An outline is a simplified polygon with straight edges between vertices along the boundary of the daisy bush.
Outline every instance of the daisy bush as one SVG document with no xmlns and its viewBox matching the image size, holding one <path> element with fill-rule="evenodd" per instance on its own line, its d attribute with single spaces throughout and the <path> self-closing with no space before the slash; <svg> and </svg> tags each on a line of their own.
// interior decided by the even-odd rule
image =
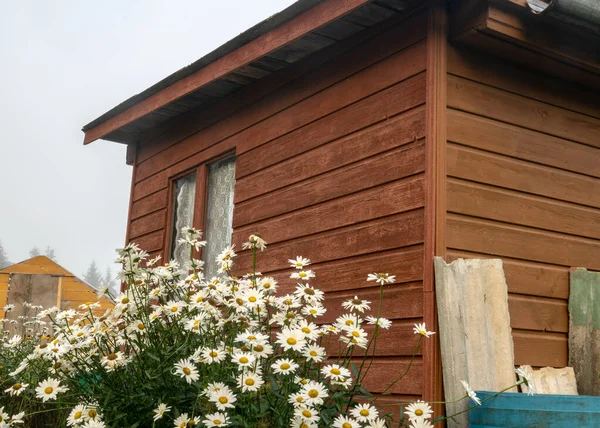
<svg viewBox="0 0 600 428">
<path fill-rule="evenodd" d="M 49 320 L 53 329 L 20 348 L 20 355 L 6 354 L 12 339 L 6 339 L 2 356 L 11 355 L 10 371 L 2 372 L 6 389 L 2 403 L 12 403 L 7 420 L 18 418 L 6 425 L 3 412 L 0 427 L 18 425 L 19 421 L 43 411 L 66 412 L 62 422 L 51 426 L 102 427 L 293 427 L 377 428 L 395 426 L 428 427 L 433 423 L 431 406 L 425 402 L 407 403 L 398 421 L 376 407 L 376 399 L 361 385 L 371 366 L 380 329 L 389 329 L 391 322 L 381 316 L 381 293 L 385 285 L 394 282 L 394 275 L 370 273 L 366 279 L 380 285 L 380 302 L 371 316 L 371 302 L 355 297 L 342 303 L 345 312 L 331 325 L 319 321 L 325 312 L 324 293 L 310 284 L 316 273 L 310 267 L 310 260 L 300 256 L 288 261 L 294 270 L 290 277 L 295 290 L 289 294 L 279 293 L 277 280 L 257 272 L 257 257 L 267 246 L 260 236 L 252 234 L 241 250 L 251 252 L 254 267 L 248 275 L 236 276 L 233 264 L 237 254 L 233 246 L 224 249 L 217 259 L 220 274 L 212 279 L 203 276 L 203 262 L 194 257 L 205 244 L 198 230 L 185 228 L 183 241 L 189 245 L 190 260 L 180 266 L 174 261 L 161 265 L 133 244 L 118 251 L 125 291 L 113 297 L 115 307 L 100 316 L 93 315 L 98 303 L 90 302 L 81 306 L 79 311 L 52 308 L 39 311 L 34 318 L 39 323 Z M 34 400 L 43 410 L 31 407 L 21 411 L 14 396 Z M 417 347 L 432 334 L 422 323 L 413 328 L 419 339 Z M 374 327 L 370 337 L 364 328 L 368 323 Z M 401 378 L 391 381 L 385 389 L 389 389 Z"/>
</svg>

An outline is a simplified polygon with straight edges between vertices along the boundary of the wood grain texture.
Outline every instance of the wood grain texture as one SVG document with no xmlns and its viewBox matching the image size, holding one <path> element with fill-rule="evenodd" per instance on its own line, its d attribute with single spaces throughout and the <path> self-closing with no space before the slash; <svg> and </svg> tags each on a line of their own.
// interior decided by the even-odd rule
<svg viewBox="0 0 600 428">
<path fill-rule="evenodd" d="M 448 76 L 448 105 L 453 108 L 491 118 L 566 139 L 596 147 L 600 147 L 600 120 L 589 116 L 567 110 L 474 82 L 453 76 Z"/>
<path fill-rule="evenodd" d="M 397 149 L 327 173 L 253 199 L 237 204 L 234 213 L 234 225 L 240 225 L 253 223 L 263 219 L 279 215 L 362 190 L 377 186 L 424 171 L 424 145 L 422 141 L 418 141 Z"/>
<path fill-rule="evenodd" d="M 178 81 L 91 129 L 86 132 L 84 142 L 89 143 L 177 99 L 257 59 L 299 38 L 313 30 L 362 5 L 368 0 L 328 0 L 306 11 L 282 25 L 264 34 L 186 77 Z"/>
<path fill-rule="evenodd" d="M 600 118 L 600 108 L 597 101 L 599 94 L 593 90 L 568 82 L 562 79 L 529 69 L 494 56 L 449 46 L 448 51 L 448 72 L 453 75 L 458 76 L 509 92 L 594 117 Z"/>
<path fill-rule="evenodd" d="M 568 362 L 567 345 L 567 335 L 558 333 L 545 333 L 513 330 L 513 338 L 515 354 L 515 365 L 531 365 L 535 367 L 545 367 L 547 366 L 561 368 L 567 366 Z"/>
<path fill-rule="evenodd" d="M 448 109 L 448 141 L 504 155 L 595 177 L 600 177 L 600 162 L 597 161 L 600 154 L 598 149 L 509 124 L 489 119 L 472 114 Z"/>
<path fill-rule="evenodd" d="M 419 139 L 423 138 L 425 133 L 424 118 L 424 109 L 420 107 L 415 110 L 395 117 L 315 148 L 294 156 L 253 174 L 236 180 L 236 193 L 240 200 L 249 199 L 339 168 Z M 239 157 L 237 172 L 245 165 L 257 164 L 261 166 L 272 162 L 270 149 L 274 151 L 287 151 L 291 154 L 299 150 L 308 149 L 312 146 L 318 144 L 327 133 L 327 129 L 323 130 L 316 128 L 312 132 L 313 137 L 309 139 L 310 143 L 301 145 L 291 139 L 289 145 L 277 140 L 261 149 L 253 150 Z M 353 128 L 358 122 L 351 120 L 347 122 L 339 122 L 340 127 L 344 127 L 346 123 L 352 123 Z M 339 126 L 331 126 L 335 133 L 339 132 Z M 365 113 L 379 110 L 370 107 Z M 356 119 L 364 118 L 365 114 L 359 114 Z"/>
<path fill-rule="evenodd" d="M 131 240 L 140 246 L 140 248 L 148 252 L 151 252 L 159 250 L 163 250 L 164 246 L 165 236 L 165 229 L 161 229 Z"/>
<path fill-rule="evenodd" d="M 448 211 L 457 213 L 515 224 L 591 238 L 600 239 L 600 210 L 589 208 L 523 193 L 451 178 L 448 181 Z"/>
<path fill-rule="evenodd" d="M 129 238 L 130 240 L 157 230 L 165 228 L 167 223 L 166 208 L 135 219 L 130 222 Z"/>
<path fill-rule="evenodd" d="M 594 178 L 499 155 L 452 144 L 448 144 L 448 175 L 454 177 L 520 191 L 597 208 L 600 208 L 600 180 Z"/>
<path fill-rule="evenodd" d="M 153 194 L 147 196 L 142 199 L 133 202 L 132 207 L 132 211 L 131 218 L 132 220 L 162 209 L 166 209 L 168 202 L 167 197 L 168 193 L 168 189 L 164 189 Z"/>
<path fill-rule="evenodd" d="M 271 244 L 354 224 L 422 207 L 424 203 L 424 181 L 422 175 L 417 175 L 404 180 L 397 181 L 361 192 L 309 207 L 247 226 L 236 229 L 233 240 L 239 242 L 257 230 L 264 231 L 260 233 L 265 240 Z"/>
<path fill-rule="evenodd" d="M 536 262 L 514 259 L 507 257 L 502 257 L 504 270 L 509 292 L 518 294 L 557 298 L 565 300 L 568 299 L 569 291 L 569 268 L 561 266 L 552 265 Z M 459 258 L 497 258 L 497 256 L 481 253 L 453 250 L 448 250 L 448 260 L 453 261 Z"/>
<path fill-rule="evenodd" d="M 261 272 L 266 273 L 287 267 L 287 259 L 295 255 L 301 255 L 310 259 L 316 263 L 328 260 L 334 260 L 418 244 L 423 242 L 423 227 L 424 223 L 423 210 L 416 210 L 386 218 L 343 228 L 324 234 L 319 234 L 271 246 L 269 251 L 261 260 L 258 267 Z M 239 273 L 250 272 L 252 263 L 248 253 L 242 253 L 238 258 L 237 268 Z M 237 247 L 241 246 L 242 241 L 234 241 Z"/>
<path fill-rule="evenodd" d="M 512 328 L 521 329 L 543 331 L 566 333 L 568 332 L 568 318 L 567 303 L 562 299 L 553 299 L 509 294 L 508 301 Z"/>
<path fill-rule="evenodd" d="M 448 214 L 448 247 L 456 249 L 487 253 L 488 254 L 542 262 L 566 266 L 584 266 L 595 270 L 600 269 L 600 261 L 597 256 L 600 246 L 600 241 L 573 237 L 552 232 L 537 230 L 519 226 L 479 219 L 453 214 Z"/>
</svg>

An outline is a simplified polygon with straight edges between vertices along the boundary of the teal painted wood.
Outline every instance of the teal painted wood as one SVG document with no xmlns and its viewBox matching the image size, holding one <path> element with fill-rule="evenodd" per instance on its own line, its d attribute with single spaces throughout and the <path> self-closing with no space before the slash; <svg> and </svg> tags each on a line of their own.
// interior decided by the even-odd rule
<svg viewBox="0 0 600 428">
<path fill-rule="evenodd" d="M 477 395 L 482 401 L 482 405 L 469 412 L 469 426 L 475 428 L 498 428 L 502 427 L 519 428 L 579 428 L 600 427 L 600 397 L 586 396 L 554 395 L 536 395 L 530 396 L 520 393 L 503 393 L 496 397 L 490 398 L 494 393 L 485 391 L 476 391 Z"/>
</svg>

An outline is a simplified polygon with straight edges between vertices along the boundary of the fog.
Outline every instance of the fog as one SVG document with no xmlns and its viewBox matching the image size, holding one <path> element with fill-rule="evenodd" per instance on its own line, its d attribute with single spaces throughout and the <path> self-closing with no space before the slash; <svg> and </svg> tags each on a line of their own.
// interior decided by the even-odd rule
<svg viewBox="0 0 600 428">
<path fill-rule="evenodd" d="M 80 277 L 94 259 L 102 274 L 114 258 L 114 249 L 124 245 L 132 167 L 125 165 L 125 146 L 101 140 L 84 147 L 81 127 L 126 99 L 206 54 L 246 29 L 292 3 L 284 0 L 226 1 L 106 0 L 99 2 L 75 0 L 0 1 L 0 132 L 0 239 L 10 260 L 15 263 L 29 258 L 29 251 L 34 245 L 43 250 L 47 246 L 55 248 L 58 263 Z"/>
</svg>

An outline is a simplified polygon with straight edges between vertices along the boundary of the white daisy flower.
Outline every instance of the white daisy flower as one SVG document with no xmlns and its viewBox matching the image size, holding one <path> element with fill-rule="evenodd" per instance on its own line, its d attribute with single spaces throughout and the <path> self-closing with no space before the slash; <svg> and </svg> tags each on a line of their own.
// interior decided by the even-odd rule
<svg viewBox="0 0 600 428">
<path fill-rule="evenodd" d="M 415 419 L 411 421 L 410 422 L 409 428 L 434 428 L 433 424 L 426 419 L 419 418 L 421 419 Z"/>
<path fill-rule="evenodd" d="M 466 381 L 462 380 L 461 381 L 461 382 L 466 391 L 468 397 L 472 399 L 477 405 L 481 405 L 481 401 L 477 396 L 475 392 L 474 392 Z"/>
<path fill-rule="evenodd" d="M 320 362 L 324 360 L 326 356 L 326 352 L 325 348 L 315 345 L 310 345 L 303 351 L 302 355 L 308 360 L 316 362 Z"/>
<path fill-rule="evenodd" d="M 160 403 L 153 411 L 154 415 L 152 420 L 157 421 L 162 418 L 164 414 L 169 412 L 171 409 L 171 407 L 166 405 L 165 403 Z"/>
<path fill-rule="evenodd" d="M 206 364 L 219 363 L 225 360 L 227 355 L 225 351 L 218 349 L 213 349 L 207 348 L 201 351 L 202 362 Z"/>
<path fill-rule="evenodd" d="M 236 363 L 237 363 L 239 367 L 251 367 L 255 361 L 255 356 L 248 352 L 236 352 L 231 355 L 231 360 Z"/>
<path fill-rule="evenodd" d="M 371 421 L 364 427 L 367 428 L 387 428 L 386 420 L 378 418 Z"/>
<path fill-rule="evenodd" d="M 363 313 L 365 310 L 369 310 L 370 308 L 369 304 L 371 303 L 370 301 L 359 299 L 358 296 L 354 296 L 354 298 L 343 302 L 342 307 L 350 311 L 355 311 Z"/>
<path fill-rule="evenodd" d="M 300 270 L 304 267 L 310 265 L 310 260 L 306 258 L 297 255 L 296 259 L 289 259 L 288 261 L 290 264 L 290 266 L 299 270 Z"/>
<path fill-rule="evenodd" d="M 210 428 L 215 427 L 224 427 L 229 425 L 230 421 L 228 417 L 225 413 L 216 412 L 216 413 L 206 415 L 206 416 L 203 422 L 206 426 Z"/>
<path fill-rule="evenodd" d="M 30 384 L 22 383 L 18 383 L 18 382 L 14 384 L 9 388 L 5 390 L 5 392 L 10 394 L 10 396 L 19 396 L 29 385 Z"/>
<path fill-rule="evenodd" d="M 265 383 L 261 376 L 255 373 L 247 372 L 238 376 L 238 385 L 242 390 L 244 392 L 254 392 L 258 390 Z"/>
<path fill-rule="evenodd" d="M 385 318 L 381 318 L 381 317 L 377 318 L 372 316 L 367 316 L 366 319 L 367 323 L 371 325 L 377 325 L 381 328 L 385 329 L 389 329 L 391 327 L 392 323 L 391 321 Z"/>
<path fill-rule="evenodd" d="M 79 404 L 74 408 L 72 409 L 67 419 L 67 425 L 70 426 L 78 425 L 85 421 L 86 420 L 85 415 L 85 407 L 83 404 Z"/>
<path fill-rule="evenodd" d="M 432 416 L 433 412 L 429 404 L 421 400 L 412 403 L 407 406 L 405 413 L 408 417 L 411 420 L 419 418 L 423 418 L 427 419 Z"/>
<path fill-rule="evenodd" d="M 307 384 L 303 385 L 301 390 L 304 394 L 306 398 L 306 404 L 310 406 L 323 405 L 324 399 L 328 397 L 328 393 L 327 389 L 325 385 L 319 382 L 309 381 Z"/>
<path fill-rule="evenodd" d="M 301 270 L 297 272 L 293 272 L 290 276 L 290 278 L 295 279 L 301 280 L 302 281 L 306 281 L 312 278 L 315 278 L 315 274 L 314 271 L 310 270 L 304 271 L 305 270 Z"/>
<path fill-rule="evenodd" d="M 432 335 L 436 333 L 435 332 L 427 331 L 425 323 L 421 323 L 419 324 L 415 324 L 413 329 L 414 333 L 425 337 L 428 338 Z"/>
<path fill-rule="evenodd" d="M 214 402 L 218 409 L 224 411 L 228 408 L 235 408 L 234 404 L 237 400 L 237 399 L 233 392 L 226 386 L 217 391 L 214 392 L 209 395 L 209 401 Z"/>
<path fill-rule="evenodd" d="M 294 409 L 294 415 L 303 419 L 305 422 L 314 423 L 318 422 L 320 420 L 319 413 L 317 410 L 307 406 L 299 406 Z"/>
<path fill-rule="evenodd" d="M 56 399 L 58 393 L 66 392 L 69 389 L 60 385 L 60 381 L 53 378 L 49 378 L 39 383 L 37 388 L 35 389 L 37 398 L 41 398 L 43 402 Z"/>
<path fill-rule="evenodd" d="M 395 282 L 395 275 L 390 275 L 387 273 L 375 273 L 373 274 L 368 274 L 367 281 L 374 281 L 380 284 L 381 285 L 393 283 Z"/>
<path fill-rule="evenodd" d="M 339 415 L 334 419 L 333 423 L 333 427 L 336 428 L 360 428 L 360 424 L 355 420 L 349 417 L 343 415 Z"/>
<path fill-rule="evenodd" d="M 304 333 L 300 330 L 287 328 L 281 330 L 283 331 L 277 333 L 277 339 L 276 343 L 280 345 L 284 351 L 291 350 L 301 351 L 306 344 L 305 337 Z"/>
<path fill-rule="evenodd" d="M 379 414 L 378 410 L 373 406 L 369 404 L 363 403 L 355 407 L 350 410 L 351 415 L 355 418 L 360 422 L 365 423 L 377 418 Z"/>
<path fill-rule="evenodd" d="M 193 362 L 188 358 L 182 359 L 177 363 L 175 365 L 176 370 L 175 371 L 176 374 L 185 379 L 188 384 L 190 384 L 194 381 L 197 381 L 199 378 L 199 373 Z"/>
<path fill-rule="evenodd" d="M 325 366 L 321 369 L 321 373 L 327 378 L 338 381 L 342 381 L 351 376 L 351 374 L 349 370 L 337 364 L 333 364 Z"/>
<path fill-rule="evenodd" d="M 271 366 L 273 373 L 278 374 L 287 374 L 294 373 L 300 366 L 293 361 L 294 360 L 282 358 L 275 361 Z"/>
</svg>

